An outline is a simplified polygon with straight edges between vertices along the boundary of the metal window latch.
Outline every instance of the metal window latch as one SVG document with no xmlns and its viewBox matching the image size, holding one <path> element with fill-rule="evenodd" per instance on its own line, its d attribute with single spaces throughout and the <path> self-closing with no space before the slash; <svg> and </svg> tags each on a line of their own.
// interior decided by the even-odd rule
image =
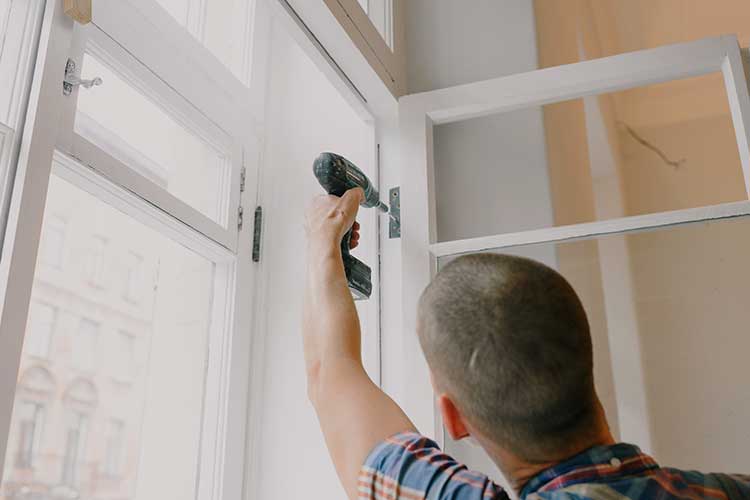
<svg viewBox="0 0 750 500">
<path fill-rule="evenodd" d="M 63 93 L 66 97 L 70 95 L 75 87 L 80 86 L 88 89 L 94 86 L 99 86 L 104 82 L 99 76 L 89 80 L 84 80 L 77 76 L 76 75 L 76 62 L 69 58 L 66 65 L 63 83 Z"/>
</svg>

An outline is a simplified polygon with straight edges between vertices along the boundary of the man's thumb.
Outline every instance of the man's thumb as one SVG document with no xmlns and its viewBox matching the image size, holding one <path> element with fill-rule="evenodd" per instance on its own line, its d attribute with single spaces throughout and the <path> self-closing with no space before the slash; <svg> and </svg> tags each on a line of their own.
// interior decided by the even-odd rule
<svg viewBox="0 0 750 500">
<path fill-rule="evenodd" d="M 343 207 L 347 215 L 355 216 L 358 210 L 360 204 L 364 199 L 364 191 L 360 188 L 354 188 L 345 192 L 341 199 Z"/>
</svg>

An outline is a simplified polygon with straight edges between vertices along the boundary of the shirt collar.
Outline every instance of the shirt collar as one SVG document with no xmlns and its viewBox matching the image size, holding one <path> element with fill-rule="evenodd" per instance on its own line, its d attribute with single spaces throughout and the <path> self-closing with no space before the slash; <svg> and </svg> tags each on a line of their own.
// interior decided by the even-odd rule
<svg viewBox="0 0 750 500">
<path fill-rule="evenodd" d="M 649 456 L 642 453 L 638 447 L 630 444 L 621 443 L 609 446 L 595 446 L 542 472 L 530 480 L 521 491 L 521 498 L 525 498 L 532 493 L 544 491 L 552 491 L 579 483 L 590 483 L 602 479 L 610 480 L 614 478 L 642 473 L 647 470 L 659 468 L 658 464 Z"/>
</svg>

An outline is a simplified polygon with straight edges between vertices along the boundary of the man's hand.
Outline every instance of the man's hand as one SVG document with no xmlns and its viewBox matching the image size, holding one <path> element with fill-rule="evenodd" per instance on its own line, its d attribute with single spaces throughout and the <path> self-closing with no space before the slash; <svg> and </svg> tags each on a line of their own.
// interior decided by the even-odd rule
<svg viewBox="0 0 750 500">
<path fill-rule="evenodd" d="M 357 499 L 357 478 L 364 460 L 373 447 L 386 438 L 399 432 L 413 430 L 413 426 L 398 406 L 371 381 L 364 370 L 361 359 L 361 335 L 359 321 L 345 275 L 340 248 L 342 238 L 350 228 L 354 228 L 351 243 L 352 248 L 356 247 L 359 239 L 358 226 L 355 219 L 363 194 L 361 189 L 346 191 L 343 197 L 320 196 L 315 199 L 307 212 L 306 229 L 308 240 L 308 270 L 303 329 L 303 335 L 308 384 L 308 395 L 315 408 L 331 456 L 340 479 L 350 499 Z"/>
<path fill-rule="evenodd" d="M 359 207 L 364 195 L 363 189 L 358 188 L 347 191 L 341 198 L 331 195 L 321 195 L 316 197 L 308 209 L 305 226 L 311 248 L 325 248 L 334 245 L 340 245 L 341 240 L 350 228 L 354 229 L 351 240 L 350 248 L 354 248 L 358 245 L 359 235 L 359 224 L 355 220 Z"/>
</svg>

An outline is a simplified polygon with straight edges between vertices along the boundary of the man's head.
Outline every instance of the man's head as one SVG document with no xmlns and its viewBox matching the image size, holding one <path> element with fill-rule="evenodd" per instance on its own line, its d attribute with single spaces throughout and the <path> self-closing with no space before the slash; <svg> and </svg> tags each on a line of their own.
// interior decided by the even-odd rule
<svg viewBox="0 0 750 500">
<path fill-rule="evenodd" d="M 441 396 L 441 409 L 448 429 L 457 439 L 472 432 L 529 463 L 539 463 L 564 458 L 595 437 L 600 423 L 599 405 L 594 388 L 592 368 L 592 346 L 587 318 L 576 293 L 561 275 L 543 264 L 524 258 L 495 254 L 474 254 L 457 258 L 441 270 L 422 295 L 419 307 L 419 338 L 432 373 L 435 386 Z"/>
</svg>

